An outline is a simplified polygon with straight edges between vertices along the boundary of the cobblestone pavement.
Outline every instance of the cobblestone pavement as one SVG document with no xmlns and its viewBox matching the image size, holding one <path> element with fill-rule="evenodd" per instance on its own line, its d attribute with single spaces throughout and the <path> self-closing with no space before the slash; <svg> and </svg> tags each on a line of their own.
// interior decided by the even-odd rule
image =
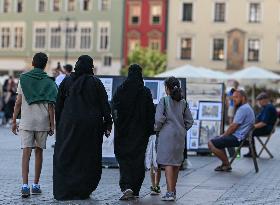
<svg viewBox="0 0 280 205">
<path fill-rule="evenodd" d="M 274 155 L 274 159 L 268 159 L 267 154 L 258 160 L 260 172 L 255 174 L 252 160 L 244 158 L 238 159 L 233 163 L 233 171 L 230 173 L 217 173 L 213 171 L 219 162 L 213 157 L 188 157 L 191 164 L 191 168 L 181 172 L 179 177 L 177 189 L 177 199 L 176 204 L 183 205 L 186 204 L 191 205 L 218 204 L 216 205 L 233 204 L 270 204 L 280 204 L 280 156 L 279 152 L 280 142 L 280 129 L 278 129 L 268 146 Z M 87 204 L 104 205 L 108 204 L 127 205 L 137 204 L 142 205 L 149 205 L 174 204 L 170 203 L 161 202 L 159 197 L 153 197 L 149 196 L 149 187 L 150 185 L 148 172 L 140 194 L 140 199 L 129 202 L 119 202 L 118 198 L 121 194 L 119 190 L 118 183 L 119 176 L 118 169 L 103 169 L 102 179 L 99 186 L 96 191 L 92 194 L 91 199 L 84 201 L 73 201 L 59 202 L 53 199 L 52 192 L 52 158 L 53 150 L 50 145 L 55 141 L 51 136 L 47 144 L 47 149 L 44 153 L 44 161 L 41 179 L 41 186 L 44 194 L 37 196 L 33 196 L 28 199 L 23 199 L 20 197 L 21 177 L 21 171 L 20 167 L 21 159 L 20 140 L 18 136 L 12 135 L 9 129 L 4 128 L 0 128 L 0 204 L 65 204 L 69 205 L 80 204 Z M 32 181 L 34 174 L 34 159 L 32 156 L 30 167 L 30 181 Z M 164 175 L 161 186 L 163 191 L 166 189 Z M 243 152 L 248 152 L 244 148 Z"/>
</svg>

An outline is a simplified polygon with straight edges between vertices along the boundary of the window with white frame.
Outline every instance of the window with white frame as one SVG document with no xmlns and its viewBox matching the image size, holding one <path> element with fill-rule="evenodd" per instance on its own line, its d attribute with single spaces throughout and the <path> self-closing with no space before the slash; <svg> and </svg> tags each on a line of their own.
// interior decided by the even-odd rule
<svg viewBox="0 0 280 205">
<path fill-rule="evenodd" d="M 161 39 L 159 38 L 153 38 L 149 40 L 149 48 L 153 50 L 160 51 L 161 49 Z"/>
<path fill-rule="evenodd" d="M 65 30 L 67 30 L 66 33 L 67 31 L 66 42 L 67 48 L 71 49 L 75 49 L 76 47 L 76 28 L 74 27 L 70 27 Z"/>
<path fill-rule="evenodd" d="M 183 10 L 182 13 L 182 21 L 186 22 L 190 22 L 193 21 L 193 3 L 183 3 L 182 10 Z"/>
<path fill-rule="evenodd" d="M 108 67 L 110 67 L 112 64 L 112 56 L 107 55 L 103 57 L 103 66 Z"/>
<path fill-rule="evenodd" d="M 150 11 L 151 17 L 150 16 L 151 20 L 151 24 L 159 24 L 161 23 L 162 9 L 162 5 L 160 4 L 151 4 L 151 13 Z"/>
<path fill-rule="evenodd" d="M 110 3 L 111 0 L 99 0 L 100 2 L 100 9 L 101 11 L 105 11 L 110 9 L 110 5 L 111 1 Z"/>
<path fill-rule="evenodd" d="M 58 25 L 57 27 L 50 27 L 50 49 L 60 49 L 62 44 L 61 29 Z"/>
<path fill-rule="evenodd" d="M 14 30 L 14 47 L 15 49 L 19 49 L 23 48 L 23 35 L 24 35 L 23 31 L 23 27 L 15 27 Z"/>
<path fill-rule="evenodd" d="M 260 49 L 260 40 L 258 39 L 249 39 L 248 42 L 248 61 L 258 62 L 259 61 Z"/>
<path fill-rule="evenodd" d="M 74 11 L 75 9 L 76 1 L 74 0 L 67 0 L 67 11 Z"/>
<path fill-rule="evenodd" d="M 249 22 L 253 23 L 257 23 L 261 22 L 261 4 L 259 3 L 250 3 L 249 8 Z"/>
<path fill-rule="evenodd" d="M 37 49 L 45 49 L 46 47 L 46 39 L 47 31 L 45 27 L 39 27 L 35 28 L 35 43 L 34 48 Z"/>
<path fill-rule="evenodd" d="M 132 52 L 137 48 L 140 46 L 140 40 L 138 39 L 129 39 L 128 44 L 128 53 Z"/>
<path fill-rule="evenodd" d="M 11 32 L 9 27 L 2 27 L 1 30 L 1 48 L 5 49 L 10 48 L 11 40 Z"/>
<path fill-rule="evenodd" d="M 3 7 L 3 12 L 6 13 L 11 12 L 12 8 L 12 1 L 10 0 L 3 0 L 3 5 L 2 3 Z"/>
<path fill-rule="evenodd" d="M 225 3 L 223 3 L 217 2 L 216 4 L 215 2 L 215 6 L 214 21 L 217 22 L 223 22 L 225 21 L 225 17 L 226 7 Z"/>
<path fill-rule="evenodd" d="M 38 0 L 37 7 L 38 5 L 38 7 L 37 11 L 40 12 L 45 12 L 47 9 L 47 4 L 46 0 Z"/>
<path fill-rule="evenodd" d="M 82 11 L 89 11 L 90 9 L 90 0 L 81 0 L 80 3 L 80 7 Z"/>
<path fill-rule="evenodd" d="M 85 50 L 87 50 L 91 49 L 92 35 L 92 31 L 91 27 L 82 27 L 80 30 L 80 49 Z"/>
<path fill-rule="evenodd" d="M 110 30 L 110 26 L 109 23 L 104 23 L 99 24 L 99 37 L 98 35 L 99 43 L 99 47 L 98 45 L 99 50 L 104 51 L 105 51 L 109 49 L 110 33 L 109 34 Z"/>
<path fill-rule="evenodd" d="M 213 39 L 213 55 L 212 59 L 215 61 L 220 61 L 224 60 L 224 39 L 222 38 L 215 38 L 217 39 Z"/>
<path fill-rule="evenodd" d="M 54 12 L 59 12 L 61 9 L 61 0 L 52 0 L 51 3 L 51 10 Z"/>
<path fill-rule="evenodd" d="M 129 14 L 130 18 L 129 17 L 130 21 L 130 24 L 135 25 L 136 25 L 140 24 L 141 10 L 141 5 L 139 4 L 131 4 L 130 6 L 130 10 Z"/>
<path fill-rule="evenodd" d="M 17 0 L 16 3 L 15 7 L 16 5 L 16 12 L 18 13 L 22 13 L 23 11 L 23 0 Z"/>
<path fill-rule="evenodd" d="M 192 38 L 188 37 L 183 37 L 185 38 L 181 38 L 180 45 L 180 59 L 185 60 L 191 60 L 192 56 Z"/>
</svg>

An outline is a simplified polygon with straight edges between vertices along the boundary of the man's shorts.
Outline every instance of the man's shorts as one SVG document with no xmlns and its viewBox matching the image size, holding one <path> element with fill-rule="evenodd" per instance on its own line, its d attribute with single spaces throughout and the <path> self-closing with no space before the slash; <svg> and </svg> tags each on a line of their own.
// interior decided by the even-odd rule
<svg viewBox="0 0 280 205">
<path fill-rule="evenodd" d="M 223 149 L 229 147 L 238 147 L 241 143 L 241 141 L 237 141 L 239 140 L 233 135 L 228 135 L 230 136 L 221 137 L 217 137 L 213 139 L 211 139 L 211 141 L 214 146 L 219 149 Z"/>
<path fill-rule="evenodd" d="M 46 149 L 46 144 L 48 133 L 47 131 L 35 131 L 21 130 L 20 128 L 19 133 L 20 138 L 21 136 L 21 148 L 33 148 L 38 147 L 42 149 Z"/>
</svg>

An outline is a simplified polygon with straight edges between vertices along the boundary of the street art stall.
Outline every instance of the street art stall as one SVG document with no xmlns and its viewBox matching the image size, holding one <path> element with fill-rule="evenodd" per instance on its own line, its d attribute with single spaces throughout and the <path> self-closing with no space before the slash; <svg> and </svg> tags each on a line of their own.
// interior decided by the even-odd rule
<svg viewBox="0 0 280 205">
<path fill-rule="evenodd" d="M 188 83 L 187 86 L 187 100 L 189 104 L 190 111 L 191 111 L 194 121 L 192 128 L 188 131 L 186 136 L 187 140 L 186 147 L 188 151 L 193 151 L 199 153 L 205 153 L 209 152 L 208 146 L 208 142 L 213 136 L 218 136 L 224 132 L 225 94 L 225 87 L 223 83 L 208 84 Z"/>
<path fill-rule="evenodd" d="M 103 135 L 102 156 L 102 162 L 103 166 L 108 167 L 112 167 L 117 166 L 117 164 L 114 153 L 114 124 L 113 127 L 111 134 L 108 138 L 104 136 Z M 153 99 L 153 103 L 156 105 L 159 103 L 160 99 L 166 95 L 165 93 L 165 89 L 164 82 L 165 78 L 161 78 L 159 77 L 157 78 L 144 78 L 144 82 L 145 86 L 149 88 L 151 91 Z M 110 103 L 112 99 L 115 92 L 118 87 L 126 78 L 127 77 L 119 76 L 97 76 L 102 82 L 106 90 L 108 97 Z M 185 99 L 186 97 L 186 79 L 184 78 L 179 78 L 183 92 L 184 96 Z"/>
</svg>

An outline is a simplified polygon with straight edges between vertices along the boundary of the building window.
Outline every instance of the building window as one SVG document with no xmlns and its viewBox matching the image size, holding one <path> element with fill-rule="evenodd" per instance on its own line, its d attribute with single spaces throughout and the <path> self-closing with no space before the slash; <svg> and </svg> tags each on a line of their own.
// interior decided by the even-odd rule
<svg viewBox="0 0 280 205">
<path fill-rule="evenodd" d="M 190 21 L 189 22 L 193 20 L 193 4 L 191 3 L 183 3 L 183 12 L 182 21 L 188 21 L 186 22 Z"/>
<path fill-rule="evenodd" d="M 75 0 L 68 0 L 67 3 L 67 11 L 74 11 L 75 9 L 75 2 L 76 4 Z"/>
<path fill-rule="evenodd" d="M 8 27 L 2 27 L 1 32 L 1 48 L 9 48 L 10 46 L 11 39 L 10 38 L 10 34 L 11 36 L 10 32 L 10 28 Z"/>
<path fill-rule="evenodd" d="M 103 66 L 110 67 L 112 63 L 112 57 L 110 56 L 104 56 L 103 61 Z"/>
<path fill-rule="evenodd" d="M 87 50 L 91 49 L 91 28 L 87 27 L 83 27 L 85 28 L 81 28 L 80 46 L 81 49 L 85 49 Z"/>
<path fill-rule="evenodd" d="M 213 42 L 213 60 L 217 61 L 221 61 L 224 60 L 224 39 L 214 39 Z"/>
<path fill-rule="evenodd" d="M 161 49 L 161 39 L 150 39 L 149 42 L 149 48 L 153 50 L 160 51 Z"/>
<path fill-rule="evenodd" d="M 36 28 L 35 31 L 35 48 L 38 49 L 42 49 L 46 48 L 46 28 Z"/>
<path fill-rule="evenodd" d="M 3 0 L 3 12 L 6 13 L 11 12 L 11 5 L 12 7 L 11 2 L 12 4 L 11 0 Z"/>
<path fill-rule="evenodd" d="M 250 3 L 249 12 L 249 22 L 254 23 L 259 23 L 261 20 L 261 7 L 260 3 Z"/>
<path fill-rule="evenodd" d="M 76 28 L 74 27 L 69 27 L 66 32 L 67 32 L 66 42 L 67 48 L 71 49 L 75 49 L 76 47 Z"/>
<path fill-rule="evenodd" d="M 15 27 L 14 30 L 14 48 L 18 49 L 23 48 L 23 28 L 21 27 Z"/>
<path fill-rule="evenodd" d="M 138 39 L 130 39 L 128 42 L 128 51 L 129 53 L 134 51 L 134 50 L 140 46 L 140 40 Z"/>
<path fill-rule="evenodd" d="M 140 23 L 141 9 L 141 5 L 133 4 L 131 5 L 130 6 L 130 24 L 137 25 Z"/>
<path fill-rule="evenodd" d="M 46 0 L 38 0 L 38 12 L 45 12 L 47 7 L 46 6 Z"/>
<path fill-rule="evenodd" d="M 60 8 L 61 6 L 61 0 L 52 0 L 51 3 L 51 10 L 54 12 L 58 12 L 62 9 Z"/>
<path fill-rule="evenodd" d="M 181 53 L 180 55 L 180 59 L 185 60 L 190 60 L 192 56 L 192 39 L 190 38 L 182 38 L 180 44 L 181 42 L 180 47 L 181 45 L 180 49 Z"/>
<path fill-rule="evenodd" d="M 151 20 L 152 24 L 160 24 L 161 22 L 162 10 L 162 6 L 160 5 L 151 5 Z"/>
<path fill-rule="evenodd" d="M 255 62 L 259 61 L 260 45 L 260 40 L 258 39 L 250 39 L 248 42 L 248 61 L 255 61 Z"/>
<path fill-rule="evenodd" d="M 103 11 L 109 10 L 110 6 L 110 0 L 100 0 L 100 10 Z"/>
<path fill-rule="evenodd" d="M 105 25 L 99 25 L 99 50 L 104 51 L 108 50 L 109 48 L 109 25 L 107 24 L 103 24 Z"/>
<path fill-rule="evenodd" d="M 233 44 L 233 49 L 232 47 L 233 51 L 232 49 L 233 53 L 233 54 L 237 55 L 239 51 L 239 39 L 235 38 L 237 39 L 234 39 Z"/>
<path fill-rule="evenodd" d="M 57 49 L 61 48 L 61 31 L 60 27 L 51 27 L 50 30 L 50 49 Z"/>
<path fill-rule="evenodd" d="M 23 0 L 17 0 L 16 3 L 16 12 L 18 13 L 22 13 L 23 11 Z"/>
<path fill-rule="evenodd" d="M 81 0 L 81 10 L 84 11 L 89 11 L 90 9 L 90 0 Z"/>
<path fill-rule="evenodd" d="M 215 3 L 215 14 L 214 21 L 217 22 L 224 22 L 225 20 L 225 3 Z"/>
</svg>

